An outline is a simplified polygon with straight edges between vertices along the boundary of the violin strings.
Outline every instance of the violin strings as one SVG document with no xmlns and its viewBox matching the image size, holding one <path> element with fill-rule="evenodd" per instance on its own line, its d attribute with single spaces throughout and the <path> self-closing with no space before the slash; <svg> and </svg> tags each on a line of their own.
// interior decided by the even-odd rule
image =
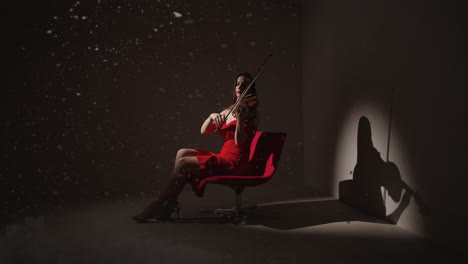
<svg viewBox="0 0 468 264">
<path fill-rule="evenodd" d="M 236 108 L 239 103 L 243 98 L 251 86 L 255 81 L 259 75 L 264 66 L 268 60 L 272 55 L 273 54 L 269 54 L 262 64 L 252 80 L 250 81 L 248 86 L 247 87 L 241 94 L 234 105 L 230 110 L 226 116 L 226 119 L 232 111 Z M 220 127 L 217 127 L 215 131 L 216 132 L 218 131 Z"/>
</svg>

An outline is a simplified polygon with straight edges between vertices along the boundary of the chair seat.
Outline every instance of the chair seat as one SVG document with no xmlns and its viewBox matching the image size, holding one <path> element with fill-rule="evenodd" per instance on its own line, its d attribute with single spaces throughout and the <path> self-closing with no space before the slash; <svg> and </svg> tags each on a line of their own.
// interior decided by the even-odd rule
<svg viewBox="0 0 468 264">
<path fill-rule="evenodd" d="M 276 170 L 286 136 L 286 133 L 276 133 L 257 131 L 255 136 L 252 141 L 249 160 L 249 175 L 216 175 L 205 178 L 198 183 L 200 187 L 198 190 L 203 190 L 207 183 L 226 185 L 234 188 L 236 198 L 236 202 L 233 209 L 201 209 L 200 212 L 218 215 L 223 215 L 223 219 L 232 220 L 239 222 L 247 215 L 256 215 L 274 217 L 278 216 L 264 212 L 260 212 L 241 207 L 241 194 L 245 187 L 260 185 L 270 180 L 274 174 Z"/>
<path fill-rule="evenodd" d="M 286 137 L 286 133 L 277 133 L 258 131 L 252 141 L 249 160 L 250 175 L 216 175 L 205 178 L 198 182 L 198 192 L 195 192 L 200 198 L 207 183 L 227 185 L 234 187 L 254 186 L 262 184 L 271 179 L 275 172 L 277 167 L 283 146 Z"/>
</svg>

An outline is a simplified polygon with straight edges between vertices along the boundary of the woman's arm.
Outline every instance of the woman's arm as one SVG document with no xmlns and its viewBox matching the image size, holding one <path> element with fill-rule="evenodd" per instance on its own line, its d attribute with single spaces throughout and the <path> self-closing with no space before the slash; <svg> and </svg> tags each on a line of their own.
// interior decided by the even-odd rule
<svg viewBox="0 0 468 264">
<path fill-rule="evenodd" d="M 224 122 L 226 121 L 225 114 L 226 111 L 224 111 L 220 113 L 213 113 L 206 119 L 202 125 L 201 130 L 201 134 L 204 135 L 210 134 L 214 132 L 215 131 L 217 127 L 221 127 Z"/>
<path fill-rule="evenodd" d="M 235 134 L 235 142 L 237 146 L 240 146 L 247 143 L 250 136 L 257 131 L 259 120 L 258 111 L 255 115 L 255 118 L 251 119 L 250 120 L 248 114 L 241 112 L 242 113 L 239 113 Z"/>
</svg>

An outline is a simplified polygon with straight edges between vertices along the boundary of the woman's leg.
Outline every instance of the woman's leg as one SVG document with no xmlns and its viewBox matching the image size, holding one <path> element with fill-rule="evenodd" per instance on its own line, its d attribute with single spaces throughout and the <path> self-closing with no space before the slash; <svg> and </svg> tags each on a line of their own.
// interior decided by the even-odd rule
<svg viewBox="0 0 468 264">
<path fill-rule="evenodd" d="M 186 156 L 182 155 L 177 158 L 175 164 L 173 172 L 171 176 L 168 184 L 159 197 L 158 200 L 163 201 L 176 201 L 180 193 L 184 186 L 187 182 L 187 174 L 192 170 L 197 169 L 200 165 L 198 159 L 194 156 Z M 194 152 L 187 152 L 184 154 L 189 155 Z M 196 155 L 197 151 L 195 149 Z"/>
<path fill-rule="evenodd" d="M 160 194 L 159 200 L 176 200 L 178 198 L 172 199 L 171 189 L 176 189 L 177 196 L 178 196 L 186 181 L 185 181 L 187 174 L 190 170 L 194 168 L 198 168 L 199 164 L 198 159 L 192 156 L 198 155 L 198 151 L 194 149 L 184 148 L 179 149 L 176 155 L 173 171 L 171 175 L 170 180 L 165 190 Z M 187 157 L 192 157 L 196 159 L 181 159 Z M 180 191 L 177 192 L 178 188 L 178 185 L 183 185 L 180 187 Z M 179 180 L 182 179 L 183 183 Z M 169 196 L 169 198 L 165 197 Z"/>
<path fill-rule="evenodd" d="M 179 149 L 176 155 L 175 163 L 178 159 L 182 157 L 190 156 L 194 156 L 198 154 L 198 151 L 194 149 L 185 148 Z"/>
<path fill-rule="evenodd" d="M 177 153 L 173 172 L 171 176 L 168 184 L 158 198 L 145 207 L 142 213 L 132 218 L 138 221 L 143 221 L 153 216 L 154 212 L 158 211 L 166 202 L 176 202 L 179 195 L 181 191 L 186 183 L 187 174 L 190 170 L 198 168 L 200 164 L 195 156 L 199 152 L 193 149 L 180 149 Z"/>
</svg>

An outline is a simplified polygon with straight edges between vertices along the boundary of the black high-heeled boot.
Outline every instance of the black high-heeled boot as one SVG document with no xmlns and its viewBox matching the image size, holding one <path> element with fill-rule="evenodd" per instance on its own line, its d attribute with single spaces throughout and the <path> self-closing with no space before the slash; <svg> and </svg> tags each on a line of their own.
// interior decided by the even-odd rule
<svg viewBox="0 0 468 264">
<path fill-rule="evenodd" d="M 144 209 L 142 213 L 138 214 L 131 218 L 137 222 L 147 222 L 150 220 L 154 220 L 158 222 L 164 222 L 168 220 L 172 213 L 176 212 L 178 219 L 179 217 L 179 213 L 181 208 L 177 201 L 167 201 L 162 203 L 158 200 L 154 201 Z"/>
</svg>

